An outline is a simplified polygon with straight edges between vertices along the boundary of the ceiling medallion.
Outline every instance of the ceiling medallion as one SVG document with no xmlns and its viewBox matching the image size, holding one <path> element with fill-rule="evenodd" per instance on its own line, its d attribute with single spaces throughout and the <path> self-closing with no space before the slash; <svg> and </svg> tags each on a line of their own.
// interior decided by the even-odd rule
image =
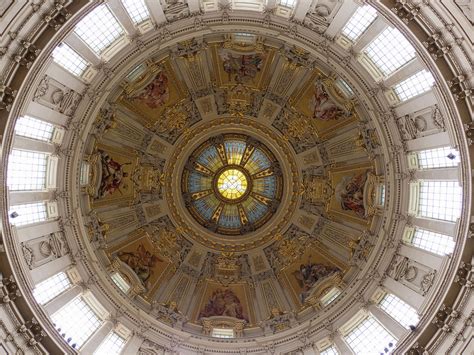
<svg viewBox="0 0 474 355">
<path fill-rule="evenodd" d="M 207 229 L 218 234 L 231 235 L 242 235 L 256 230 L 268 221 L 277 210 L 281 200 L 283 180 L 279 163 L 269 149 L 255 138 L 241 134 L 222 134 L 210 138 L 200 145 L 189 157 L 182 176 L 182 189 L 186 207 L 197 221 Z"/>
<path fill-rule="evenodd" d="M 237 165 L 223 166 L 223 169 L 215 175 L 216 177 L 213 184 L 214 189 L 217 193 L 217 196 L 225 202 L 230 203 L 236 203 L 244 199 L 250 190 L 251 178 L 244 169 Z"/>
</svg>

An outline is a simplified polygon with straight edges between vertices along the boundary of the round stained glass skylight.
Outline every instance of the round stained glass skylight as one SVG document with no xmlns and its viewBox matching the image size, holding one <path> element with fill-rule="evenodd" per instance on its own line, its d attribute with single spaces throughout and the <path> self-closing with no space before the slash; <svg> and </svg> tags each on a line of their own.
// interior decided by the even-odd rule
<svg viewBox="0 0 474 355">
<path fill-rule="evenodd" d="M 217 189 L 221 196 L 226 199 L 233 201 L 237 200 L 243 196 L 247 190 L 248 185 L 248 181 L 245 175 L 241 170 L 234 168 L 225 169 L 217 178 Z"/>
<path fill-rule="evenodd" d="M 209 139 L 198 147 L 190 156 L 182 177 L 182 189 L 185 205 L 195 219 L 202 225 L 208 229 L 219 234 L 232 235 L 240 235 L 254 231 L 267 222 L 276 211 L 281 201 L 283 181 L 278 162 L 270 150 L 259 141 L 246 135 L 238 134 L 224 134 Z"/>
</svg>

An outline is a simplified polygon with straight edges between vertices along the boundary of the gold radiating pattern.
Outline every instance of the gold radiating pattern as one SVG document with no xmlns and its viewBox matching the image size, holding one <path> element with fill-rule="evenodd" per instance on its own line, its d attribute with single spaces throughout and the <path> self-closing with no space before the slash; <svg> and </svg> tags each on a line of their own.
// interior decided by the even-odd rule
<svg viewBox="0 0 474 355">
<path fill-rule="evenodd" d="M 222 172 L 217 181 L 217 188 L 219 192 L 224 198 L 232 200 L 238 199 L 244 195 L 247 189 L 248 185 L 247 179 L 243 173 L 237 169 L 230 168 Z"/>
</svg>

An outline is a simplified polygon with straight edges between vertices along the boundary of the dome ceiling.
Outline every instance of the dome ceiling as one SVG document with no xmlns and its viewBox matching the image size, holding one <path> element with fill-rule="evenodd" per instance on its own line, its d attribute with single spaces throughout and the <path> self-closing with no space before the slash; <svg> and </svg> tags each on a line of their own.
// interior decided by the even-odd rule
<svg viewBox="0 0 474 355">
<path fill-rule="evenodd" d="M 89 166 L 88 199 L 81 205 L 91 225 L 104 231 L 98 241 L 96 234 L 91 241 L 102 246 L 95 252 L 106 268 L 119 273 L 137 296 L 133 303 L 166 322 L 156 305 L 167 308 L 171 303 L 192 323 L 202 326 L 224 323 L 233 328 L 254 326 L 268 317 L 290 309 L 297 312 L 318 304 L 330 290 L 340 292 L 357 276 L 351 265 L 367 261 L 373 247 L 373 236 L 378 227 L 372 219 L 383 210 L 384 177 L 378 170 L 376 152 L 380 144 L 374 129 L 366 129 L 359 117 L 364 115 L 347 83 L 309 64 L 309 53 L 294 46 L 280 48 L 264 37 L 247 34 L 244 38 L 234 33 L 177 43 L 172 60 L 167 56 L 148 60 L 135 66 L 112 94 L 98 116 L 84 161 Z M 275 280 L 261 280 L 267 300 L 256 308 L 254 303 L 255 277 L 267 274 Z M 200 281 L 189 305 L 191 278 L 197 276 Z M 143 203 L 143 212 L 133 208 L 138 203 Z M 285 290 L 285 297 L 275 287 Z"/>
<path fill-rule="evenodd" d="M 450 283 L 462 249 L 455 234 L 467 233 L 469 203 L 463 193 L 471 188 L 456 186 L 468 172 L 464 138 L 451 103 L 440 100 L 447 92 L 445 86 L 430 87 L 439 76 L 417 41 L 409 43 L 394 26 L 381 3 L 359 7 L 356 3 L 320 0 L 292 10 L 290 4 L 250 9 L 235 1 L 225 4 L 207 1 L 168 3 L 148 13 L 149 1 L 142 2 L 142 14 L 130 12 L 121 1 L 85 5 L 115 30 L 100 40 L 86 37 L 87 11 L 71 21 L 76 29 L 52 38 L 53 59 L 46 60 L 47 50 L 43 50 L 13 106 L 7 141 L 13 148 L 8 167 L 12 174 L 23 175 L 22 151 L 32 149 L 32 170 L 43 164 L 33 192 L 7 181 L 9 223 L 3 223 L 14 238 L 5 238 L 10 259 L 24 279 L 22 289 L 40 288 L 45 268 L 62 273 L 62 295 L 34 305 L 43 325 L 67 315 L 64 303 L 71 297 L 97 316 L 97 332 L 88 340 L 81 338 L 80 351 L 86 353 L 96 348 L 92 343 L 111 329 L 123 339 L 143 337 L 134 352 L 146 354 L 161 351 L 196 353 L 285 353 L 310 347 L 347 353 L 357 348 L 349 338 L 369 321 L 379 325 L 373 341 L 386 352 L 399 340 L 405 350 L 419 330 L 413 324 L 429 328 L 443 285 Z M 379 40 L 378 34 L 403 38 L 404 52 L 387 59 L 387 41 Z M 450 201 L 444 214 L 430 210 L 444 198 Z M 402 305 L 414 319 L 404 325 L 398 318 Z M 54 340 L 70 344 L 69 329 Z M 0 98 L 6 102 L 16 94 L 0 89 Z M 461 93 L 464 84 L 453 81 L 449 84 Z M 217 339 L 230 330 L 234 340 Z M 42 128 L 33 135 L 28 124 Z M 190 6 L 201 7 L 202 13 L 194 13 Z M 28 220 L 45 222 L 31 227 Z M 61 45 L 66 58 L 57 57 Z M 34 111 L 38 119 L 26 117 Z"/>
</svg>

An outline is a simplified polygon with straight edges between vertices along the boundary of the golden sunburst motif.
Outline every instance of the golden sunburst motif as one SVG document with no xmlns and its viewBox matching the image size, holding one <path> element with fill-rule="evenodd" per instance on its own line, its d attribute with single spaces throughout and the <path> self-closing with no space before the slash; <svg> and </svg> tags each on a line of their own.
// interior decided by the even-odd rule
<svg viewBox="0 0 474 355">
<path fill-rule="evenodd" d="M 248 181 L 244 173 L 239 170 L 234 168 L 229 168 L 231 169 L 224 170 L 219 176 L 217 180 L 217 188 L 220 194 L 225 198 L 230 200 L 234 200 L 238 199 L 244 195 L 247 190 L 248 186 Z"/>
<path fill-rule="evenodd" d="M 225 134 L 211 138 L 195 150 L 190 158 L 183 173 L 183 195 L 186 206 L 196 220 L 208 229 L 219 234 L 236 235 L 248 233 L 257 229 L 268 221 L 275 212 L 280 202 L 283 184 L 281 171 L 279 165 L 274 156 L 263 144 L 248 136 L 240 134 Z"/>
</svg>

